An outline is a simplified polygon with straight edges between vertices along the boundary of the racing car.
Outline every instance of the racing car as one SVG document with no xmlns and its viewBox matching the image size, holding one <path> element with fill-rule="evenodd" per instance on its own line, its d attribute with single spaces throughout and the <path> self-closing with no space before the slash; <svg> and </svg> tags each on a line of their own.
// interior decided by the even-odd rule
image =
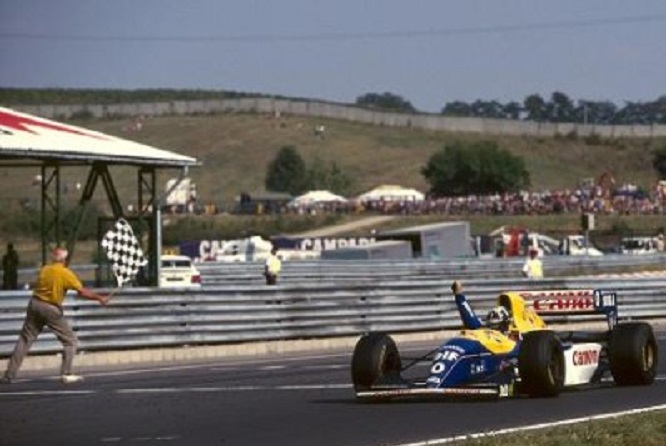
<svg viewBox="0 0 666 446">
<path fill-rule="evenodd" d="M 499 398 L 519 396 L 540 397 L 555 397 L 565 389 L 611 382 L 623 386 L 652 384 L 655 378 L 658 359 L 658 345 L 650 323 L 635 321 L 618 323 L 617 294 L 613 291 L 587 289 L 580 290 L 516 291 L 501 293 L 497 300 L 499 310 L 507 313 L 504 327 L 486 325 L 472 329 L 464 329 L 456 336 L 446 341 L 434 350 L 404 365 L 396 344 L 389 334 L 375 332 L 367 333 L 358 340 L 352 356 L 351 372 L 356 398 L 363 400 L 375 400 L 411 397 L 436 397 L 457 396 Z M 604 314 L 609 328 L 597 331 L 556 331 L 547 327 L 542 315 L 571 314 Z M 416 365 L 424 363 L 430 370 L 412 377 Z"/>
</svg>

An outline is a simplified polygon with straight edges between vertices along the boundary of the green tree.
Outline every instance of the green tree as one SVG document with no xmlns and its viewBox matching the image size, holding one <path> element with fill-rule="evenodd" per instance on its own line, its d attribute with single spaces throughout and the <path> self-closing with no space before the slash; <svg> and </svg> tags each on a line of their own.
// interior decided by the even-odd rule
<svg viewBox="0 0 666 446">
<path fill-rule="evenodd" d="M 276 157 L 269 163 L 265 179 L 265 186 L 267 190 L 278 192 L 287 192 L 293 195 L 297 195 L 303 193 L 307 187 L 307 169 L 306 164 L 302 158 L 298 153 L 295 147 L 291 146 L 283 146 L 278 153 Z"/>
<path fill-rule="evenodd" d="M 503 118 L 504 116 L 503 106 L 497 101 L 486 101 L 478 100 L 471 104 L 473 116 L 484 118 L 496 119 Z"/>
<path fill-rule="evenodd" d="M 430 186 L 430 194 L 434 196 L 451 196 L 473 194 L 489 194 L 516 191 L 529 186 L 530 182 L 529 172 L 525 168 L 524 160 L 520 157 L 512 155 L 509 151 L 499 148 L 495 141 L 482 141 L 473 143 L 456 142 L 446 146 L 431 157 L 421 172 Z"/>
<path fill-rule="evenodd" d="M 564 93 L 556 91 L 552 93 L 550 102 L 547 107 L 550 122 L 574 122 L 575 118 L 575 111 L 573 101 Z"/>
<path fill-rule="evenodd" d="M 595 101 L 579 100 L 578 105 L 575 110 L 575 122 L 591 124 L 612 124 L 618 109 L 611 101 Z"/>
<path fill-rule="evenodd" d="M 446 104 L 444 108 L 441 110 L 441 114 L 445 116 L 460 117 L 469 117 L 474 116 L 472 108 L 468 103 L 461 101 L 455 101 Z"/>
<path fill-rule="evenodd" d="M 539 94 L 533 94 L 526 97 L 523 104 L 524 108 L 527 113 L 527 120 L 540 122 L 541 121 L 545 121 L 547 118 L 546 102 L 544 100 Z"/>
<path fill-rule="evenodd" d="M 356 99 L 356 104 L 367 107 L 402 112 L 415 112 L 416 110 L 411 103 L 400 96 L 387 92 L 382 94 L 374 93 L 370 93 L 360 96 Z"/>
<path fill-rule="evenodd" d="M 328 190 L 334 193 L 342 195 L 349 195 L 353 182 L 350 176 L 345 173 L 334 160 L 328 163 L 318 157 L 316 157 L 308 170 L 307 189 L 312 190 Z"/>
<path fill-rule="evenodd" d="M 341 195 L 346 196 L 350 195 L 352 189 L 354 184 L 353 178 L 345 172 L 333 161 L 330 165 L 329 176 L 329 190 L 333 192 Z"/>
<path fill-rule="evenodd" d="M 508 103 L 503 106 L 503 111 L 504 117 L 508 119 L 519 120 L 523 111 L 523 107 L 519 102 L 513 101 Z"/>
<path fill-rule="evenodd" d="M 666 179 L 666 145 L 657 148 L 653 151 L 652 162 L 653 166 L 657 173 L 660 179 Z"/>
</svg>

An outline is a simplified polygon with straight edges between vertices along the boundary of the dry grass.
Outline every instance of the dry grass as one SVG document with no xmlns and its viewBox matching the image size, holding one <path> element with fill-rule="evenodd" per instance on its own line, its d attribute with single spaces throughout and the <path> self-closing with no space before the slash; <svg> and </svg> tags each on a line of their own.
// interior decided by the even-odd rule
<svg viewBox="0 0 666 446">
<path fill-rule="evenodd" d="M 360 193 L 380 184 L 391 183 L 426 190 L 428 186 L 420 172 L 432 154 L 453 140 L 472 141 L 491 138 L 483 135 L 449 133 L 403 128 L 392 128 L 342 121 L 290 116 L 277 119 L 266 115 L 248 114 L 221 114 L 215 115 L 180 117 L 157 117 L 147 119 L 141 132 L 126 133 L 127 120 L 88 121 L 75 124 L 196 157 L 203 165 L 190 171 L 190 175 L 197 184 L 200 202 L 214 203 L 226 210 L 233 206 L 235 197 L 242 191 L 262 192 L 267 165 L 284 145 L 294 145 L 306 161 L 311 162 L 318 157 L 325 161 L 335 161 L 343 170 L 354 178 L 354 193 Z M 550 188 L 573 188 L 580 179 L 608 171 L 614 175 L 618 183 L 630 182 L 649 188 L 656 179 L 651 163 L 651 149 L 666 144 L 666 140 L 638 140 L 610 141 L 589 145 L 579 138 L 534 138 L 501 136 L 493 138 L 504 148 L 525 158 L 535 191 Z M 29 202 L 39 210 L 40 190 L 32 181 L 40 171 L 36 168 L 0 168 L 0 206 L 6 219 L 7 214 L 25 212 L 21 203 Z M 483 234 L 503 224 L 524 225 L 535 231 L 546 232 L 559 229 L 574 230 L 578 228 L 577 216 L 559 217 L 464 217 L 471 221 L 473 234 Z M 137 181 L 136 169 L 126 167 L 112 167 L 111 172 L 123 206 L 136 200 Z M 76 183 L 85 184 L 87 169 L 66 167 L 62 172 L 62 181 L 68 185 L 71 192 L 62 197 L 64 204 L 74 206 L 79 195 L 75 188 Z M 630 217 L 623 219 L 629 227 L 644 232 L 653 232 L 664 225 L 659 217 Z M 167 179 L 176 175 L 175 171 L 159 171 L 158 187 L 161 191 Z M 99 185 L 94 199 L 103 204 L 102 211 L 109 214 L 103 189 Z M 314 126 L 321 123 L 326 126 L 326 139 L 318 139 L 313 132 Z M 423 219 L 410 220 L 402 217 L 391 224 L 396 225 L 421 224 Z M 617 223 L 617 218 L 598 218 L 598 224 L 610 227 Z M 5 243 L 8 234 L 0 234 L 0 243 Z M 441 215 L 425 219 L 442 221 Z M 19 247 L 31 252 L 29 246 Z M 12 237 L 19 244 L 24 242 Z M 35 240 L 26 240 L 29 245 Z"/>
<path fill-rule="evenodd" d="M 263 115 L 247 114 L 222 114 L 209 116 L 159 117 L 147 119 L 142 132 L 124 133 L 125 120 L 93 121 L 78 123 L 90 128 L 196 157 L 204 165 L 191 171 L 203 202 L 212 202 L 229 206 L 241 191 L 262 192 L 267 165 L 284 145 L 294 145 L 307 163 L 316 158 L 334 161 L 355 178 L 354 193 L 360 193 L 380 184 L 393 183 L 425 190 L 427 185 L 420 171 L 432 154 L 454 139 L 468 141 L 491 138 L 483 135 L 459 134 L 400 128 L 390 128 L 349 122 L 301 117 L 284 117 L 277 119 Z M 574 188 L 580 179 L 610 171 L 619 183 L 630 182 L 650 187 L 656 179 L 651 164 L 651 148 L 665 142 L 640 140 L 608 141 L 598 145 L 586 145 L 582 139 L 562 138 L 530 138 L 501 136 L 493 138 L 504 148 L 524 157 L 532 178 L 533 188 L 537 190 L 548 188 Z M 0 192 L 0 204 L 4 205 L 22 199 L 38 199 L 38 188 L 30 185 L 32 177 L 40 172 L 36 169 L 0 170 L 3 188 Z M 114 168 L 112 172 L 122 196 L 133 197 L 136 181 L 134 169 Z M 67 172 L 67 181 L 73 184 L 85 181 L 85 171 L 75 169 Z M 313 127 L 322 122 L 327 128 L 327 137 L 321 141 L 313 135 Z M 174 172 L 164 171 L 157 178 L 161 187 Z"/>
<path fill-rule="evenodd" d="M 654 446 L 666 444 L 666 411 L 662 410 L 644 414 L 634 415 L 577 424 L 548 429 L 542 429 L 520 433 L 465 440 L 448 443 L 458 446 L 466 445 L 471 446 L 499 446 L 508 444 L 542 446 L 627 446 L 631 445 Z"/>
</svg>

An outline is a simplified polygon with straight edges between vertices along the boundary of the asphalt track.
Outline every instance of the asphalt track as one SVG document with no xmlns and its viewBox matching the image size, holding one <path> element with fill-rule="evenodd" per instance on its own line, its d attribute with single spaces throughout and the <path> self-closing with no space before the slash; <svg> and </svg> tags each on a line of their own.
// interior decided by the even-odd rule
<svg viewBox="0 0 666 446">
<path fill-rule="evenodd" d="M 666 360 L 662 357 L 657 380 L 653 386 L 620 388 L 611 385 L 600 388 L 567 392 L 554 399 L 520 399 L 478 402 L 407 402 L 374 404 L 360 403 L 354 399 L 349 376 L 350 352 L 346 350 L 327 351 L 256 358 L 225 358 L 202 362 L 85 370 L 86 380 L 82 383 L 66 386 L 58 382 L 53 374 L 27 372 L 14 384 L 0 387 L 0 445 L 158 445 L 327 446 L 331 445 L 360 446 L 396 445 L 619 411 L 666 404 Z M 427 351 L 433 344 L 400 346 L 406 356 Z M 666 351 L 666 333 L 658 332 L 661 353 Z"/>
</svg>

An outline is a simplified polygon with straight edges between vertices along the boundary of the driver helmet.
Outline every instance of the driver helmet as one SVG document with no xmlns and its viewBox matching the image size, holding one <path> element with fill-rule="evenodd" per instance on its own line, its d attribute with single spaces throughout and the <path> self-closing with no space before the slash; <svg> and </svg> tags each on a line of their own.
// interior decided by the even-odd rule
<svg viewBox="0 0 666 446">
<path fill-rule="evenodd" d="M 504 331 L 508 330 L 510 319 L 510 314 L 504 306 L 497 306 L 488 313 L 486 317 L 486 326 L 489 328 Z"/>
</svg>

